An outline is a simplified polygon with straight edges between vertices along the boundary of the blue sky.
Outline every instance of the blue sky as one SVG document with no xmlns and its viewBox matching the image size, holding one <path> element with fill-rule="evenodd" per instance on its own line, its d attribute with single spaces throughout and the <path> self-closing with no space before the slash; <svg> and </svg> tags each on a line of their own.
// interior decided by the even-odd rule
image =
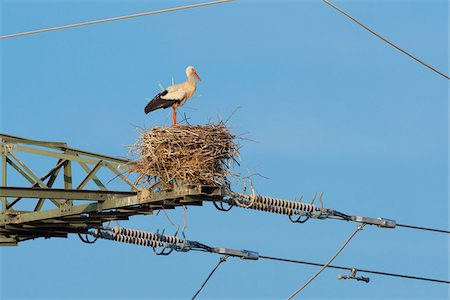
<svg viewBox="0 0 450 300">
<path fill-rule="evenodd" d="M 303 193 L 307 200 L 315 192 L 325 191 L 325 206 L 351 214 L 395 219 L 399 223 L 448 229 L 448 81 L 378 40 L 319 0 L 313 1 L 244 1 L 5 40 L 1 40 L 1 75 L 0 132 L 42 140 L 66 141 L 75 148 L 122 157 L 127 155 L 127 146 L 138 138 L 137 126 L 151 127 L 171 124 L 170 112 L 164 109 L 145 116 L 143 109 L 149 98 L 159 91 L 158 82 L 166 86 L 185 79 L 184 67 L 194 65 L 202 79 L 195 96 L 181 109 L 193 124 L 203 124 L 220 116 L 226 118 L 239 107 L 229 122 L 232 131 L 254 141 L 242 140 L 241 174 L 260 173 L 270 179 L 254 177 L 257 193 L 291 199 Z M 67 239 L 36 240 L 22 243 L 17 247 L 0 249 L 0 298 L 5 299 L 109 299 L 190 298 L 219 259 L 217 255 L 198 253 L 176 253 L 166 257 L 155 256 L 148 248 L 102 241 L 87 246 L 74 236 Z M 355 224 L 330 220 L 312 220 L 300 225 L 290 223 L 287 217 L 236 209 L 226 213 L 217 212 L 211 204 L 200 208 L 189 208 L 187 216 L 187 237 L 209 245 L 258 251 L 264 255 L 326 263 L 355 228 Z M 337 5 L 377 31 L 448 75 L 449 1 L 334 1 Z M 449 241 L 446 235 L 397 228 L 393 230 L 365 227 L 334 262 L 339 265 L 444 279 L 449 279 Z M 9 1 L 1 0 L 1 35 L 194 3 L 201 1 Z M 211 298 L 285 298 L 314 274 L 318 268 L 270 261 L 243 261 L 230 258 L 214 275 L 200 296 Z M 370 284 L 337 280 L 338 270 L 326 270 L 298 296 L 306 298 L 335 299 L 448 299 L 449 291 L 446 285 L 371 275 Z M 135 217 L 120 225 L 143 230 L 174 229 L 161 213 L 157 216 Z M 48 163 L 29 156 L 29 163 L 43 172 Z M 181 209 L 170 213 L 172 220 L 182 225 L 182 213 Z M 117 188 L 116 182 L 110 182 L 109 189 Z"/>
</svg>

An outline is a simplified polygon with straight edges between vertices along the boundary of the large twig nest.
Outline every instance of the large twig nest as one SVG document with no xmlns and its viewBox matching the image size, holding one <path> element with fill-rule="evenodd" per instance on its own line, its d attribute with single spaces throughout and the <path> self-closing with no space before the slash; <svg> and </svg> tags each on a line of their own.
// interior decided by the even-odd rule
<svg viewBox="0 0 450 300">
<path fill-rule="evenodd" d="M 239 156 L 239 147 L 235 140 L 235 136 L 231 134 L 225 124 L 221 122 L 214 124 L 192 126 L 156 127 L 142 132 L 137 143 L 132 146 L 130 152 L 137 157 L 130 165 L 130 171 L 140 173 L 138 184 L 148 184 L 156 180 L 165 184 L 181 183 L 187 185 L 200 185 L 220 186 L 228 183 L 227 175 L 232 175 L 230 168 Z"/>
</svg>

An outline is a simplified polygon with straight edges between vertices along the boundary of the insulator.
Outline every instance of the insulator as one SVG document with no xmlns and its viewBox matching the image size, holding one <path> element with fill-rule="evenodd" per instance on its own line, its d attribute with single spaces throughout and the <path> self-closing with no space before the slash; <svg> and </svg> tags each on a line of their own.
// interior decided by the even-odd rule
<svg viewBox="0 0 450 300">
<path fill-rule="evenodd" d="M 114 236 L 119 233 L 119 232 L 121 228 L 119 226 L 115 226 L 112 231 Z"/>
<path fill-rule="evenodd" d="M 249 200 L 247 205 L 251 205 L 246 208 L 274 213 L 288 215 L 290 216 L 295 215 L 302 215 L 306 212 L 311 213 L 315 211 L 320 210 L 314 206 L 316 205 L 295 201 L 285 200 L 283 199 L 272 197 L 257 195 L 238 195 L 238 198 L 245 199 Z"/>
<path fill-rule="evenodd" d="M 175 245 L 182 248 L 186 241 L 175 236 L 171 236 L 152 233 L 153 232 L 148 232 L 115 226 L 113 229 L 109 228 L 105 230 L 102 235 L 100 232 L 95 233 L 98 237 L 107 239 L 111 239 L 120 242 L 127 243 L 156 248 L 156 247 L 173 248 Z"/>
</svg>

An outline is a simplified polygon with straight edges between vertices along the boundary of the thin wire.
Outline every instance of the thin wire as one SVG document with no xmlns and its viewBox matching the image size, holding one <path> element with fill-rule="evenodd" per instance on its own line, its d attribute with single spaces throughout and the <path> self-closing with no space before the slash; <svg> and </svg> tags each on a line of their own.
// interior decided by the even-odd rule
<svg viewBox="0 0 450 300">
<path fill-rule="evenodd" d="M 165 215 L 167 219 L 170 223 L 171 225 L 177 229 L 178 227 L 170 218 L 165 209 L 162 205 L 161 208 L 159 211 L 161 211 L 162 210 Z"/>
<path fill-rule="evenodd" d="M 78 233 L 78 236 L 82 242 L 86 243 L 91 244 L 95 243 L 97 241 L 98 237 L 95 237 L 95 239 L 91 241 L 91 239 L 90 241 L 87 234 L 86 237 L 87 238 L 83 238 L 81 234 Z"/>
<path fill-rule="evenodd" d="M 448 230 L 440 229 L 425 227 L 411 225 L 401 224 L 397 224 L 396 222 L 395 226 L 397 227 L 401 227 L 413 229 L 428 231 L 437 232 L 443 233 L 450 234 L 450 231 Z M 334 216 L 331 216 L 327 218 L 338 220 L 345 221 L 352 221 L 351 216 L 338 212 L 339 211 L 334 211 Z M 339 217 L 337 218 L 332 218 L 334 217 Z"/>
<path fill-rule="evenodd" d="M 299 288 L 290 296 L 289 296 L 288 300 L 292 299 L 294 297 L 302 290 L 320 274 L 324 269 L 328 267 L 331 263 L 342 251 L 351 240 L 356 234 L 358 232 L 364 228 L 365 224 L 360 224 L 362 225 L 358 225 L 356 229 L 344 243 L 335 255 L 314 275 L 304 284 Z"/>
<path fill-rule="evenodd" d="M 343 270 L 347 270 L 352 271 L 350 270 L 355 269 L 361 273 L 368 273 L 378 275 L 389 276 L 409 279 L 420 280 L 434 282 L 450 284 L 450 281 L 444 280 L 435 279 L 423 277 L 419 277 L 415 276 L 399 274 L 384 272 L 370 270 L 355 268 L 346 267 L 333 265 L 328 265 L 327 268 L 339 269 Z M 264 259 L 280 261 L 284 262 L 302 264 L 306 265 L 319 266 L 324 266 L 324 264 L 310 262 L 297 260 L 288 259 L 268 256 L 260 255 L 259 258 Z"/>
<path fill-rule="evenodd" d="M 389 41 L 371 29 L 360 22 L 344 11 L 338 7 L 326 0 L 321 0 L 324 2 L 328 5 L 335 9 L 353 21 L 371 33 L 391 46 L 395 48 L 426 67 L 440 75 L 450 80 L 449 76 L 439 71 L 426 63 L 409 53 L 398 46 Z"/>
<path fill-rule="evenodd" d="M 198 295 L 206 284 L 210 278 L 220 265 L 227 260 L 229 256 L 222 256 L 219 261 L 210 273 L 206 279 L 195 294 L 192 298 L 192 300 L 194 300 Z"/>
<path fill-rule="evenodd" d="M 446 230 L 438 229 L 423 227 L 416 226 L 410 225 L 400 224 L 396 224 L 397 227 L 402 227 L 414 229 L 429 231 L 445 233 L 450 234 L 450 231 Z"/>
<path fill-rule="evenodd" d="M 182 233 L 184 234 L 185 231 L 187 227 L 187 218 L 186 214 L 187 210 L 186 205 L 183 205 L 183 224 Z"/>
<path fill-rule="evenodd" d="M 36 30 L 0 36 L 0 39 L 12 38 L 15 37 L 34 34 L 45 32 L 58 30 L 71 28 L 102 23 L 120 20 L 156 14 L 181 10 L 183 10 L 205 6 L 224 3 L 233 1 L 235 0 L 219 0 L 215 1 L 207 2 L 196 4 L 170 8 L 154 11 L 139 13 L 134 14 L 108 18 L 91 21 L 84 22 L 61 26 L 54 27 L 43 29 Z"/>
</svg>

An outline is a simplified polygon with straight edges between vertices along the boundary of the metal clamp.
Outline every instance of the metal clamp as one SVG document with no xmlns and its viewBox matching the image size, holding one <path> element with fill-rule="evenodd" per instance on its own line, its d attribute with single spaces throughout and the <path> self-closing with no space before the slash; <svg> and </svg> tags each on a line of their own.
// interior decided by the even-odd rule
<svg viewBox="0 0 450 300">
<path fill-rule="evenodd" d="M 259 258 L 259 253 L 254 251 L 243 250 L 239 250 L 224 248 L 214 248 L 213 251 L 214 253 L 231 256 L 238 257 L 242 259 L 253 260 L 258 260 Z"/>
<path fill-rule="evenodd" d="M 359 281 L 363 281 L 367 283 L 371 282 L 370 281 L 370 278 L 362 276 L 356 276 L 357 272 L 358 271 L 354 268 L 351 269 L 351 274 L 345 276 L 340 274 L 338 275 L 338 279 L 340 280 L 345 279 L 343 280 L 349 279 L 353 279 Z"/>
<path fill-rule="evenodd" d="M 396 226 L 396 222 L 395 220 L 380 218 L 373 218 L 357 216 L 352 216 L 351 219 L 353 221 L 367 224 L 372 225 L 376 225 L 380 227 L 387 228 L 395 228 Z"/>
</svg>

